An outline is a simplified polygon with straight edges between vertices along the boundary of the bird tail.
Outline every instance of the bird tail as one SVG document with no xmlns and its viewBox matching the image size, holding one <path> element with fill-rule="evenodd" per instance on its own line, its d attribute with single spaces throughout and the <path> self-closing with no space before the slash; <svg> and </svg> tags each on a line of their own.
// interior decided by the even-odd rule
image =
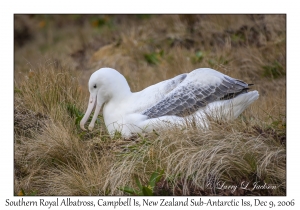
<svg viewBox="0 0 300 210">
<path fill-rule="evenodd" d="M 237 97 L 233 99 L 232 100 L 233 118 L 235 119 L 236 118 L 251 104 L 260 97 L 258 91 L 254 90 L 244 94 L 242 94 Z"/>
<path fill-rule="evenodd" d="M 231 120 L 235 119 L 251 104 L 256 100 L 258 99 L 259 95 L 258 91 L 254 90 L 255 91 L 250 91 L 246 93 L 241 94 L 232 99 L 219 101 L 212 103 L 207 107 L 206 112 L 209 116 L 216 119 L 225 120 Z"/>
</svg>

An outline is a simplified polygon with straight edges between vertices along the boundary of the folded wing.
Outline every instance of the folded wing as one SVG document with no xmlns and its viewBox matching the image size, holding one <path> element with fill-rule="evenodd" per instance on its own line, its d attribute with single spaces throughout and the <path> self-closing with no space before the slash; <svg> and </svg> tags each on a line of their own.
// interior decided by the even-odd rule
<svg viewBox="0 0 300 210">
<path fill-rule="evenodd" d="M 192 72 L 175 88 L 167 94 L 166 94 L 164 98 L 151 107 L 146 110 L 142 113 L 150 118 L 154 118 L 171 115 L 183 117 L 192 114 L 209 103 L 219 100 L 226 100 L 234 97 L 238 95 L 246 92 L 249 88 L 248 84 L 240 80 L 235 79 L 214 70 L 210 69 L 199 69 Z"/>
</svg>

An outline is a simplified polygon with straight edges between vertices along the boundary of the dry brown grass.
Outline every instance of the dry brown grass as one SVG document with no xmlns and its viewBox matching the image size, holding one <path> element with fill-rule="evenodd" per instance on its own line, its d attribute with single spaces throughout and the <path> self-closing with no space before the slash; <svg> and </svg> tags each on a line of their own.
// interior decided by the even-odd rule
<svg viewBox="0 0 300 210">
<path fill-rule="evenodd" d="M 121 195 L 125 193 L 118 189 L 124 186 L 135 187 L 134 176 L 138 176 L 143 184 L 147 183 L 150 175 L 156 170 L 164 169 L 163 181 L 167 195 L 192 195 L 196 188 L 197 195 L 229 195 L 227 190 L 207 189 L 207 182 L 215 183 L 219 181 L 237 185 L 244 181 L 266 183 L 278 186 L 276 190 L 236 191 L 234 195 L 286 195 L 286 149 L 285 145 L 286 131 L 286 87 L 285 68 L 286 62 L 285 15 L 153 15 L 144 19 L 134 15 L 66 16 L 55 15 L 45 16 L 36 16 L 15 16 L 15 43 L 15 149 L 14 153 L 15 165 L 15 181 L 14 190 L 16 194 L 22 189 L 29 194 L 36 191 L 38 195 Z M 210 67 L 250 83 L 255 83 L 254 88 L 259 91 L 261 97 L 234 122 L 224 123 L 212 120 L 210 131 L 202 131 L 194 128 L 192 124 L 185 129 L 172 127 L 160 132 L 124 139 L 117 135 L 113 138 L 109 138 L 100 115 L 95 131 L 86 133 L 80 130 L 77 122 L 78 116 L 85 111 L 88 97 L 87 82 L 91 73 L 104 65 L 119 70 L 127 79 L 132 91 L 138 91 L 152 84 L 200 67 Z M 166 192 L 155 190 L 160 195 Z"/>
</svg>

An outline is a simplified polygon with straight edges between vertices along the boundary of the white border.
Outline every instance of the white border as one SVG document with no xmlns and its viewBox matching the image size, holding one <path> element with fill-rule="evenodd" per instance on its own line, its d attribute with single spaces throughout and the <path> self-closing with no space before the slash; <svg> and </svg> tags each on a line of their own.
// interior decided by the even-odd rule
<svg viewBox="0 0 300 210">
<path fill-rule="evenodd" d="M 285 1 L 247 1 L 223 1 L 219 0 L 209 1 L 192 1 L 188 0 L 175 2 L 162 2 L 161 0 L 141 1 L 82 1 L 84 2 L 54 0 L 50 1 L 4 1 L 1 5 L 1 16 L 0 21 L 1 31 L 0 35 L 1 49 L 1 80 L 0 87 L 2 100 L 1 103 L 1 140 L 0 153 L 1 157 L 0 202 L 1 209 L 5 208 L 16 209 L 12 207 L 5 207 L 5 199 L 10 199 L 15 200 L 19 198 L 13 197 L 13 88 L 13 14 L 18 13 L 164 13 L 267 13 L 278 13 L 287 14 L 287 118 L 287 196 L 279 197 L 254 197 L 266 201 L 275 201 L 296 199 L 296 206 L 299 206 L 300 199 L 298 195 L 299 181 L 296 176 L 300 172 L 299 167 L 299 143 L 300 139 L 299 134 L 299 114 L 298 107 L 300 107 L 298 96 L 300 96 L 298 84 L 299 68 L 298 56 L 299 42 L 299 13 L 297 9 L 296 1 L 289 2 Z M 228 200 L 233 198 L 240 199 L 244 197 L 203 197 L 203 199 L 217 199 Z M 81 200 L 92 200 L 97 203 L 98 197 L 80 197 Z M 27 197 L 24 199 L 39 200 L 43 197 Z M 117 197 L 105 197 L 111 200 L 117 199 Z M 244 200 L 252 200 L 255 198 L 245 197 Z M 142 202 L 143 197 L 134 197 Z M 44 197 L 44 198 L 51 200 L 56 197 Z M 185 199 L 185 197 L 176 197 L 177 200 Z M 171 207 L 179 209 L 184 207 Z M 160 198 L 149 198 L 155 200 Z M 267 209 L 263 207 L 256 207 L 258 208 Z M 54 209 L 62 209 L 58 207 Z M 62 199 L 65 197 L 58 197 Z M 39 207 L 37 209 L 43 209 Z"/>
</svg>

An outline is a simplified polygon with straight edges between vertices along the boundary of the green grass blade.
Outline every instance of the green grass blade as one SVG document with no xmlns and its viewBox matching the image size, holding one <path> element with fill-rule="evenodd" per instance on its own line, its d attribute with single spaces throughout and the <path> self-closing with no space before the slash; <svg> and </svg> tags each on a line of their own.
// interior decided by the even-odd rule
<svg viewBox="0 0 300 210">
<path fill-rule="evenodd" d="M 153 196 L 153 191 L 147 187 L 143 186 L 142 191 L 144 196 Z"/>
<path fill-rule="evenodd" d="M 143 186 L 142 186 L 138 177 L 136 176 L 135 175 L 135 180 L 137 185 L 142 192 L 142 190 Z"/>
<path fill-rule="evenodd" d="M 127 186 L 120 188 L 118 188 L 118 189 L 124 192 L 128 193 L 132 195 L 136 195 L 137 194 L 135 190 Z"/>
<path fill-rule="evenodd" d="M 149 182 L 149 186 L 153 189 L 156 183 L 161 179 L 163 172 L 163 171 L 162 169 L 160 173 L 156 172 L 158 171 L 153 172 L 150 178 Z"/>
</svg>

